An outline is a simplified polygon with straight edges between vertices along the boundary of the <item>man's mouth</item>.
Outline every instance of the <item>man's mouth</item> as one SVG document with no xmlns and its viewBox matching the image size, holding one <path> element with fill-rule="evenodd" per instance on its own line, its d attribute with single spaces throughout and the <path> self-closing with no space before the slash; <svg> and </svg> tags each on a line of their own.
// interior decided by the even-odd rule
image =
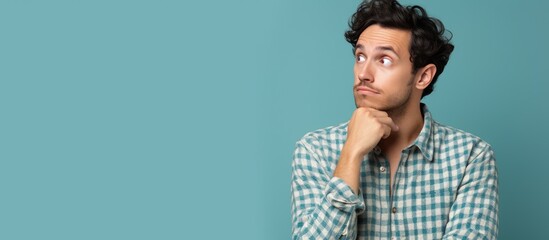
<svg viewBox="0 0 549 240">
<path fill-rule="evenodd" d="M 378 94 L 380 93 L 376 90 L 372 88 L 365 86 L 358 86 L 357 85 L 356 90 L 358 93 L 367 94 Z"/>
</svg>

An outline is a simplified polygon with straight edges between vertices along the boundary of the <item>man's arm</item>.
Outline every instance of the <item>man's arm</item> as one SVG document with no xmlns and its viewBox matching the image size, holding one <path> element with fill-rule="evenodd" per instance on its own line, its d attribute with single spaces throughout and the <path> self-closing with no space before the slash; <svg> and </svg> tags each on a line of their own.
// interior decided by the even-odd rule
<svg viewBox="0 0 549 240">
<path fill-rule="evenodd" d="M 358 192 L 360 183 L 360 168 L 364 156 L 374 148 L 378 144 L 380 140 L 389 137 L 392 131 L 398 131 L 399 128 L 388 115 L 386 112 L 381 111 L 370 108 L 357 108 L 353 113 L 348 125 L 347 141 L 341 151 L 341 156 L 334 172 L 334 176 L 343 179 L 351 188 L 356 193 Z"/>
<path fill-rule="evenodd" d="M 373 149 L 382 138 L 387 138 L 394 131 L 398 131 L 397 127 L 387 113 L 373 109 L 359 108 L 354 111 L 348 125 L 346 142 L 341 151 L 340 158 L 333 174 L 322 167 L 321 161 L 326 161 L 321 154 L 321 150 L 314 147 L 320 145 L 319 141 L 309 138 L 310 143 L 303 139 L 297 143 L 292 168 L 292 239 L 339 239 L 356 238 L 356 215 L 364 210 L 364 201 L 360 192 L 360 168 L 364 155 Z"/>
<path fill-rule="evenodd" d="M 347 239 L 347 237 L 356 237 L 356 214 L 364 210 L 364 201 L 361 194 L 355 195 L 351 189 L 342 179 L 331 176 L 319 161 L 321 158 L 313 146 L 303 139 L 297 143 L 293 158 L 292 171 L 292 182 L 291 186 L 292 198 L 292 239 Z"/>
<path fill-rule="evenodd" d="M 498 231 L 498 175 L 493 151 L 489 145 L 487 144 L 481 147 L 479 152 L 473 152 L 473 156 L 466 167 L 466 171 L 459 188 L 456 199 L 450 210 L 449 218 L 443 239 L 497 239 Z"/>
</svg>

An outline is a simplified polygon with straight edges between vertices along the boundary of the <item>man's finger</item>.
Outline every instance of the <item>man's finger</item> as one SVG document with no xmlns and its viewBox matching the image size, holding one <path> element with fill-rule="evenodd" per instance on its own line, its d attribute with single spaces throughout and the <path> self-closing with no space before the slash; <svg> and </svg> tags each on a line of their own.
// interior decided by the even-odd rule
<svg viewBox="0 0 549 240">
<path fill-rule="evenodd" d="M 389 125 L 384 125 L 383 130 L 384 130 L 384 134 L 382 138 L 385 139 L 389 137 L 391 133 L 391 129 L 392 131 L 391 127 L 387 126 Z"/>
<path fill-rule="evenodd" d="M 381 117 L 383 118 L 378 118 L 379 121 L 384 124 L 390 127 L 390 130 L 394 131 L 398 131 L 399 129 L 399 128 L 393 121 L 390 117 Z"/>
</svg>

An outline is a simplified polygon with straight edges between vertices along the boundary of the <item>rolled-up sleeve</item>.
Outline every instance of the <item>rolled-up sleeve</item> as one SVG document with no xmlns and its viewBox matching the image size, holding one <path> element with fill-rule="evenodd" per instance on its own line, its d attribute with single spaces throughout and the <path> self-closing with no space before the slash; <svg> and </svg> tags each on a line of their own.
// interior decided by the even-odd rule
<svg viewBox="0 0 549 240">
<path fill-rule="evenodd" d="M 449 219 L 443 239 L 497 239 L 498 231 L 498 174 L 494 154 L 490 146 L 486 144 L 478 147 L 479 151 L 472 155 L 469 162 L 457 194 L 456 199 L 450 210 Z"/>
<path fill-rule="evenodd" d="M 319 147 L 315 147 L 303 139 L 296 144 L 296 148 L 293 156 L 292 171 L 291 195 L 292 221 L 292 239 L 352 239 L 356 238 L 356 221 L 357 215 L 363 212 L 365 208 L 364 201 L 361 193 L 355 194 L 347 184 L 342 179 L 332 176 L 332 173 L 327 171 L 321 162 L 323 160 Z"/>
</svg>

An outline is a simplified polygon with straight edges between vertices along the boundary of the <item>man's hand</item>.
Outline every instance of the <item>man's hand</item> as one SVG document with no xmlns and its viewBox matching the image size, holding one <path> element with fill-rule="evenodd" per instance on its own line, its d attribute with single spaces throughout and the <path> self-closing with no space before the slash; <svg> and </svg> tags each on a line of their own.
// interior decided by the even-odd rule
<svg viewBox="0 0 549 240">
<path fill-rule="evenodd" d="M 350 156 L 362 158 L 378 144 L 380 140 L 389 137 L 392 131 L 398 131 L 398 127 L 388 115 L 386 112 L 381 111 L 371 108 L 357 108 L 354 112 L 348 125 L 347 141 L 345 143 L 343 151 L 347 152 Z"/>
<path fill-rule="evenodd" d="M 360 177 L 360 168 L 363 157 L 377 145 L 381 139 L 389 137 L 392 131 L 398 131 L 398 127 L 388 115 L 386 112 L 370 108 L 357 108 L 354 112 L 348 125 L 346 142 L 342 149 L 339 161 L 334 172 L 334 177 L 338 177 L 345 181 L 354 192 L 358 193 Z"/>
</svg>

